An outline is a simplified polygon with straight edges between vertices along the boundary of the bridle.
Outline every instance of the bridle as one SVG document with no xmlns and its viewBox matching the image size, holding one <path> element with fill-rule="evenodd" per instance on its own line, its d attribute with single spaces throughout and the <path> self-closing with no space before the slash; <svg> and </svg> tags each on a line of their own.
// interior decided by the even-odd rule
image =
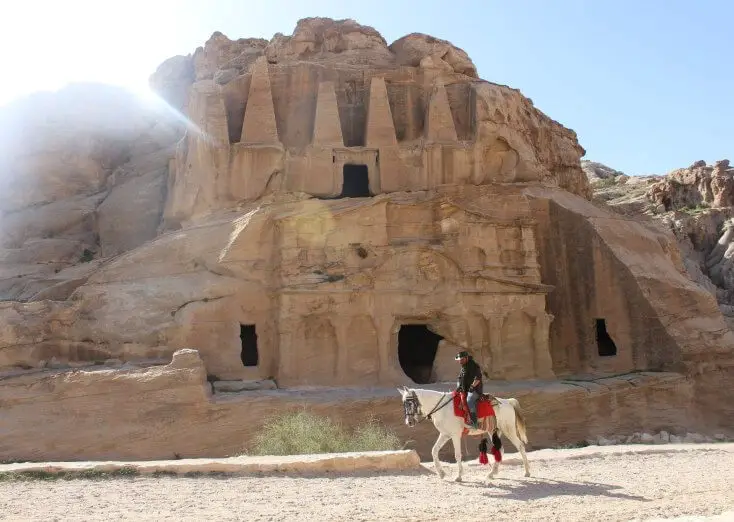
<svg viewBox="0 0 734 522">
<path fill-rule="evenodd" d="M 441 398 L 436 406 L 425 416 L 422 412 L 422 408 L 415 391 L 411 391 L 404 397 L 403 402 L 404 412 L 406 419 L 411 418 L 414 423 L 419 423 L 426 419 L 431 420 L 432 415 L 446 406 L 451 403 L 453 399 L 450 393 Z M 442 404 L 442 402 L 447 395 L 450 399 Z M 415 419 L 419 417 L 417 421 Z"/>
<path fill-rule="evenodd" d="M 413 424 L 421 422 L 423 420 L 422 418 L 416 421 L 416 417 L 422 417 L 422 412 L 420 403 L 417 396 L 414 391 L 410 391 L 403 399 L 403 405 L 406 422 L 410 418 Z"/>
</svg>

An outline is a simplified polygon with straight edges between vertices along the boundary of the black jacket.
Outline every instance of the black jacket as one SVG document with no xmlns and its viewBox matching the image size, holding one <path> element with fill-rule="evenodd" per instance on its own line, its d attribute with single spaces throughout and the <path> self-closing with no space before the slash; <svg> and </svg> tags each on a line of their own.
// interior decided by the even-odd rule
<svg viewBox="0 0 734 522">
<path fill-rule="evenodd" d="M 461 391 L 468 393 L 470 390 L 471 385 L 475 378 L 479 379 L 479 384 L 472 390 L 482 395 L 483 391 L 482 374 L 479 365 L 475 362 L 471 356 L 468 359 L 466 364 L 462 366 L 457 383 L 457 388 Z"/>
</svg>

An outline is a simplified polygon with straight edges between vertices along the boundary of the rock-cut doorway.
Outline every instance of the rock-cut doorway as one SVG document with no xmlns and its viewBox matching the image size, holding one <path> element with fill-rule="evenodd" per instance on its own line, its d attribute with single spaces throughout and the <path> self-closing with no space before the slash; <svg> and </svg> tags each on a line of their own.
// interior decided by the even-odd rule
<svg viewBox="0 0 734 522">
<path fill-rule="evenodd" d="M 256 367 L 259 362 L 258 339 L 256 329 L 256 325 L 252 324 L 240 324 L 241 358 L 242 364 L 246 367 Z"/>
<path fill-rule="evenodd" d="M 605 319 L 595 319 L 596 333 L 596 338 L 598 354 L 601 357 L 612 357 L 617 355 L 617 347 L 607 330 Z"/>
<path fill-rule="evenodd" d="M 405 324 L 400 326 L 398 334 L 398 356 L 400 365 L 405 374 L 417 384 L 424 384 L 435 382 L 434 363 L 439 343 L 443 337 L 429 330 L 425 324 Z"/>
<path fill-rule="evenodd" d="M 371 197 L 369 183 L 369 171 L 367 165 L 353 164 L 345 164 L 343 167 L 343 184 L 342 191 L 339 197 L 346 198 Z"/>
</svg>

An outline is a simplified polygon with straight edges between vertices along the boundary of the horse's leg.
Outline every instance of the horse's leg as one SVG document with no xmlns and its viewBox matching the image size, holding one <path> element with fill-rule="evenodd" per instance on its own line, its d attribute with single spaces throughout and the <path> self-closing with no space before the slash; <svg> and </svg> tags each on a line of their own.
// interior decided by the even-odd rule
<svg viewBox="0 0 734 522">
<path fill-rule="evenodd" d="M 488 417 L 487 437 L 490 443 L 492 443 L 492 435 L 496 430 L 499 437 L 501 436 L 498 427 L 498 420 L 495 414 L 495 416 Z M 499 463 L 495 460 L 492 465 L 490 472 L 488 475 L 487 480 L 491 479 L 498 473 L 499 467 Z"/>
<path fill-rule="evenodd" d="M 461 482 L 463 469 L 462 468 L 462 459 L 461 444 L 462 432 L 459 432 L 459 434 L 452 437 L 452 442 L 454 447 L 455 459 L 456 460 L 458 469 L 456 478 L 455 479 L 456 482 Z"/>
<path fill-rule="evenodd" d="M 494 459 L 492 467 L 488 476 L 488 480 L 493 478 L 497 475 L 499 468 L 499 464 L 500 463 L 495 460 Z M 491 442 L 492 434 L 493 433 L 489 433 L 490 442 Z M 498 431 L 496 435 L 501 436 L 500 432 Z"/>
<path fill-rule="evenodd" d="M 508 432 L 507 437 L 510 441 L 518 450 L 521 455 L 523 461 L 525 472 L 525 477 L 530 477 L 529 463 L 527 458 L 525 449 L 525 445 L 520 439 L 515 432 Z"/>
<path fill-rule="evenodd" d="M 502 436 L 502 429 L 500 428 L 500 424 L 499 419 L 495 417 L 492 426 L 492 430 L 489 434 L 490 441 L 494 444 L 492 439 L 492 435 L 496 432 L 498 438 Z M 488 476 L 488 479 L 494 478 L 497 474 L 499 470 L 499 461 L 494 460 L 492 468 Z M 503 449 L 499 449 L 502 456 L 504 455 Z"/>
<path fill-rule="evenodd" d="M 445 473 L 441 467 L 438 456 L 441 449 L 448 441 L 450 437 L 440 432 L 439 436 L 432 449 L 432 456 L 436 472 L 440 478 L 444 479 Z"/>
<path fill-rule="evenodd" d="M 517 416 L 517 413 L 512 405 L 511 406 L 508 412 L 512 414 L 503 418 L 502 428 L 507 437 L 520 454 L 523 462 L 525 473 L 525 477 L 530 477 L 530 471 L 529 464 L 526 453 L 525 444 L 522 440 L 518 427 L 519 420 Z"/>
</svg>

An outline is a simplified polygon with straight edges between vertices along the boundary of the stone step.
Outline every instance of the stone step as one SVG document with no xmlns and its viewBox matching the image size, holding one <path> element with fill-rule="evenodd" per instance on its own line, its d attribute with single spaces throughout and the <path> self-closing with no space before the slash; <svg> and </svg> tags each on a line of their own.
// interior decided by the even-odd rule
<svg viewBox="0 0 734 522">
<path fill-rule="evenodd" d="M 274 380 L 268 380 L 221 380 L 212 382 L 213 389 L 215 393 L 234 393 L 244 391 L 269 390 L 277 389 L 277 386 Z"/>
<path fill-rule="evenodd" d="M 65 462 L 29 462 L 9 464 L 0 464 L 0 474 L 42 473 L 48 475 L 64 473 L 72 474 L 84 472 L 111 473 L 125 470 L 131 475 L 165 473 L 184 475 L 188 473 L 217 473 L 240 474 L 343 472 L 341 473 L 415 470 L 422 469 L 418 453 L 414 450 L 399 450 L 397 451 L 375 451 L 344 453 L 331 453 L 285 456 L 244 456 L 225 458 L 198 458 L 175 460 L 133 461 L 87 461 Z"/>
</svg>

